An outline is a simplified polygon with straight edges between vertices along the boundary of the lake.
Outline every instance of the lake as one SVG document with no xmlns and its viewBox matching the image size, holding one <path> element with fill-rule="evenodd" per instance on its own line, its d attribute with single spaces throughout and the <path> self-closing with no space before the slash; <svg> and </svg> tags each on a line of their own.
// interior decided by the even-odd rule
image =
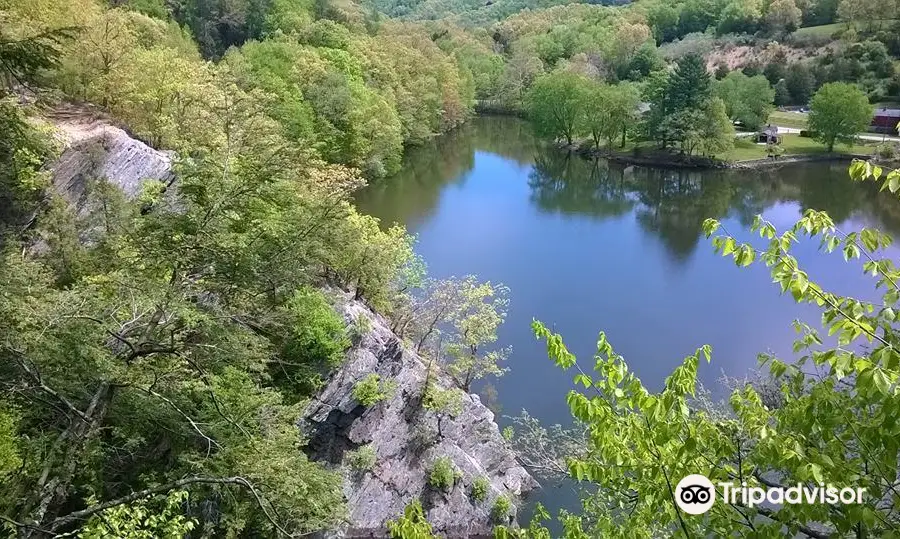
<svg viewBox="0 0 900 539">
<path fill-rule="evenodd" d="M 858 184 L 849 180 L 846 162 L 794 164 L 758 171 L 684 171 L 628 166 L 573 156 L 536 142 L 527 123 L 514 118 L 480 117 L 458 130 L 407 152 L 404 168 L 397 176 L 375 183 L 357 195 L 359 210 L 382 219 L 384 226 L 397 221 L 418 236 L 417 251 L 426 261 L 430 276 L 437 278 L 470 274 L 509 286 L 511 299 L 507 321 L 500 329 L 498 346 L 513 346 L 508 373 L 494 382 L 500 427 L 524 409 L 546 424 L 571 422 L 564 395 L 572 386 L 572 375 L 553 366 L 529 326 L 534 317 L 563 335 L 570 350 L 590 368 L 598 332 L 603 329 L 614 347 L 649 388 L 658 390 L 681 359 L 705 343 L 713 347 L 713 362 L 700 365 L 699 378 L 715 392 L 721 375 L 744 376 L 757 367 L 757 353 L 770 352 L 789 360 L 795 335 L 790 323 L 798 318 L 818 325 L 818 311 L 781 295 L 764 265 L 737 268 L 731 260 L 718 256 L 700 230 L 704 218 L 715 217 L 737 238 L 747 240 L 754 215 L 761 214 L 781 230 L 793 224 L 807 208 L 826 210 L 844 231 L 872 225 L 897 237 L 900 232 L 900 205 L 870 183 Z M 861 263 L 845 263 L 840 253 L 818 253 L 818 240 L 806 240 L 795 248 L 795 254 L 812 279 L 834 292 L 875 300 L 874 280 L 861 274 Z M 536 496 L 552 510 L 573 503 L 570 494 L 547 488 Z"/>
</svg>

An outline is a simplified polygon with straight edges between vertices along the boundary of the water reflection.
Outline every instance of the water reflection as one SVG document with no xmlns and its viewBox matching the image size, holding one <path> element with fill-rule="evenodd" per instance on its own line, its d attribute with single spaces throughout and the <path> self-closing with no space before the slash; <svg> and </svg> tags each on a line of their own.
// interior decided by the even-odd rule
<svg viewBox="0 0 900 539">
<path fill-rule="evenodd" d="M 537 151 L 529 182 L 532 192 L 531 200 L 540 211 L 603 218 L 617 217 L 632 211 L 643 230 L 659 238 L 675 262 L 687 261 L 700 242 L 702 222 L 707 218 L 735 218 L 747 228 L 755 216 L 778 202 L 796 202 L 802 210 L 809 209 L 826 210 L 838 224 L 855 216 L 876 217 L 874 224 L 889 232 L 900 231 L 900 214 L 896 205 L 882 197 L 869 185 L 854 184 L 848 177 L 845 163 L 797 165 L 761 171 L 692 171 L 626 166 L 599 159 L 589 160 L 576 155 L 544 148 Z"/>
<path fill-rule="evenodd" d="M 621 165 L 600 159 L 590 160 L 537 143 L 526 122 L 510 118 L 488 117 L 478 119 L 449 134 L 408 151 L 403 170 L 394 177 L 375 183 L 358 196 L 357 203 L 362 211 L 380 216 L 385 224 L 400 222 L 415 230 L 433 216 L 444 190 L 449 186 L 464 187 L 475 165 L 478 151 L 499 156 L 527 169 L 531 203 L 541 212 L 600 219 L 615 218 L 633 212 L 642 229 L 660 240 L 674 262 L 685 262 L 698 247 L 703 219 L 734 217 L 747 227 L 755 215 L 780 202 L 796 202 L 802 209 L 827 210 L 837 223 L 854 217 L 896 234 L 900 231 L 900 208 L 886 197 L 879 197 L 872 185 L 855 184 L 847 178 L 846 163 L 792 165 L 761 171 L 687 171 Z"/>
<path fill-rule="evenodd" d="M 402 170 L 396 175 L 388 179 L 375 182 L 357 197 L 357 205 L 364 212 L 379 216 L 386 225 L 395 222 L 405 223 L 411 230 L 429 219 L 437 206 L 443 189 L 449 185 L 463 186 L 470 171 L 474 169 L 476 152 L 485 152 L 503 157 L 524 167 L 530 166 L 533 162 L 538 145 L 528 124 L 520 120 L 501 117 L 486 117 L 470 122 L 447 134 L 435 138 L 420 146 L 407 149 Z"/>
</svg>

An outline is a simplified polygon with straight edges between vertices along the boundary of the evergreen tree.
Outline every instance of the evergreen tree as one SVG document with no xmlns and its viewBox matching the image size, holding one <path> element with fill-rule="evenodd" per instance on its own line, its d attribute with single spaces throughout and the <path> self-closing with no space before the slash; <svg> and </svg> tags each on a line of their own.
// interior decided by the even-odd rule
<svg viewBox="0 0 900 539">
<path fill-rule="evenodd" d="M 669 80 L 667 92 L 670 105 L 673 110 L 696 109 L 702 107 L 704 103 L 711 95 L 711 79 L 702 57 L 697 54 L 688 54 L 680 59 Z"/>
</svg>

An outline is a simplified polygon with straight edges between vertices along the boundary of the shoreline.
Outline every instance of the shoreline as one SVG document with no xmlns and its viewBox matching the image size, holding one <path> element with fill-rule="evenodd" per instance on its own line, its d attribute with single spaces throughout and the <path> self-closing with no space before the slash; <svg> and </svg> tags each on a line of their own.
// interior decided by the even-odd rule
<svg viewBox="0 0 900 539">
<path fill-rule="evenodd" d="M 564 151 L 575 153 L 582 157 L 592 159 L 600 158 L 627 165 L 648 166 L 682 170 L 761 169 L 788 164 L 811 162 L 830 162 L 851 161 L 855 159 L 871 160 L 879 164 L 897 162 L 882 159 L 870 154 L 845 153 L 839 152 L 803 154 L 789 154 L 780 156 L 776 159 L 766 157 L 732 162 L 714 158 L 693 156 L 689 157 L 656 149 L 646 149 L 638 152 L 618 151 L 614 149 L 598 148 L 589 145 L 584 141 L 569 144 L 558 142 L 547 142 L 552 146 Z M 508 108 L 494 102 L 476 102 L 474 109 L 475 116 L 489 117 L 493 116 L 516 117 L 527 121 L 522 111 Z"/>
<path fill-rule="evenodd" d="M 809 162 L 850 161 L 855 159 L 870 160 L 878 160 L 872 155 L 860 154 L 838 153 L 821 154 L 805 155 L 800 154 L 781 156 L 776 159 L 767 158 L 738 161 L 729 164 L 728 168 L 737 169 L 756 169 L 769 168 L 784 164 L 789 164 Z"/>
</svg>

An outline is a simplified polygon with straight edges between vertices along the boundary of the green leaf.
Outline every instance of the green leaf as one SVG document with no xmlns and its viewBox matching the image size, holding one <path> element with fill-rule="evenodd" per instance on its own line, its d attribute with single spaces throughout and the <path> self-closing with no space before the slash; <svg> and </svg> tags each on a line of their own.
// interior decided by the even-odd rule
<svg viewBox="0 0 900 539">
<path fill-rule="evenodd" d="M 878 240 L 877 233 L 870 229 L 863 229 L 860 234 L 860 238 L 864 246 L 871 252 L 877 251 L 878 246 Z"/>
<path fill-rule="evenodd" d="M 724 242 L 722 254 L 726 255 L 730 254 L 735 251 L 736 245 L 735 239 L 731 237 L 727 237 Z"/>
<path fill-rule="evenodd" d="M 708 238 L 720 228 L 720 224 L 717 220 L 710 218 L 703 221 L 702 230 L 706 237 Z"/>
<path fill-rule="evenodd" d="M 891 384 L 890 380 L 884 370 L 880 368 L 876 368 L 872 370 L 872 379 L 874 384 L 876 388 L 880 393 L 884 395 L 888 395 Z"/>
<path fill-rule="evenodd" d="M 892 193 L 896 193 L 900 187 L 900 174 L 892 174 L 887 176 L 887 182 L 888 188 Z"/>
<path fill-rule="evenodd" d="M 852 179 L 856 181 L 861 181 L 865 179 L 867 171 L 866 166 L 866 162 L 861 160 L 854 160 L 849 168 L 849 174 Z"/>
</svg>

